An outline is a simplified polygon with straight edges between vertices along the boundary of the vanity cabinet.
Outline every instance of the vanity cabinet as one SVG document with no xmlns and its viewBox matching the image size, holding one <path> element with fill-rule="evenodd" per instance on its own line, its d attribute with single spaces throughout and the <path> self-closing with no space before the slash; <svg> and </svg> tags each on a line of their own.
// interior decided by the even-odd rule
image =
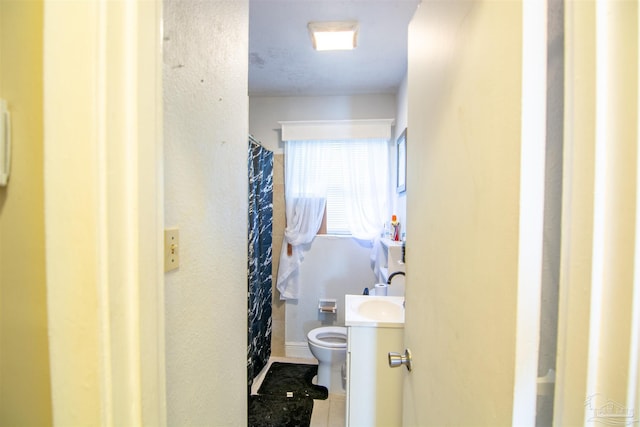
<svg viewBox="0 0 640 427">
<path fill-rule="evenodd" d="M 402 422 L 402 383 L 405 367 L 390 368 L 388 364 L 388 353 L 392 351 L 399 352 L 403 347 L 403 324 L 388 327 L 354 326 L 348 326 L 347 367 L 346 426 L 357 427 L 390 426 L 400 426 Z"/>
</svg>

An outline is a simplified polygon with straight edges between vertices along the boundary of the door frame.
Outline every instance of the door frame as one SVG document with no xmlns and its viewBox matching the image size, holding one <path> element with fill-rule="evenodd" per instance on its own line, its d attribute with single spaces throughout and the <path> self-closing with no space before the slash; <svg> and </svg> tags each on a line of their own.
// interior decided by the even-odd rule
<svg viewBox="0 0 640 427">
<path fill-rule="evenodd" d="M 55 425 L 166 425 L 164 350 L 163 242 L 162 77 L 162 51 L 161 47 L 162 1 L 120 1 L 63 2 L 44 0 L 44 88 L 45 206 L 47 288 L 53 412 Z"/>
</svg>

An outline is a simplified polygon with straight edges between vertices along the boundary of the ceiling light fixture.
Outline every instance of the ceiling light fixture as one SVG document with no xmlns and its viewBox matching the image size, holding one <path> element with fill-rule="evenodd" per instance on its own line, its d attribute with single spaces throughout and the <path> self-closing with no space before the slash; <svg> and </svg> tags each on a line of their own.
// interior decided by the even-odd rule
<svg viewBox="0 0 640 427">
<path fill-rule="evenodd" d="M 355 48 L 357 44 L 358 23 L 355 21 L 333 21 L 329 22 L 309 22 L 308 29 L 315 49 L 319 51 L 332 50 L 350 50 Z"/>
</svg>

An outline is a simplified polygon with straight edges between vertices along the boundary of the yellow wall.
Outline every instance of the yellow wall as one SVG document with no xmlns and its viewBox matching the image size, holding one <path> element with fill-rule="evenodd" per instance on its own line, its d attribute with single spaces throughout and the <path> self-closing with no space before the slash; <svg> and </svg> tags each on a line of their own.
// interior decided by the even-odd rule
<svg viewBox="0 0 640 427">
<path fill-rule="evenodd" d="M 12 173 L 8 187 L 0 189 L 0 425 L 30 425 L 44 426 L 52 424 L 46 301 L 44 235 L 43 142 L 42 52 L 43 4 L 39 1 L 22 1 L 0 0 L 0 97 L 7 100 L 12 115 L 13 139 Z"/>
</svg>

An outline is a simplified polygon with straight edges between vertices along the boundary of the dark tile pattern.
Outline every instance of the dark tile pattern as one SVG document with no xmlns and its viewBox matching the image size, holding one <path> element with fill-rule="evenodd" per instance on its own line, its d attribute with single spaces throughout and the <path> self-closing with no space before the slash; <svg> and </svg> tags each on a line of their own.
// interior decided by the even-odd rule
<svg viewBox="0 0 640 427">
<path fill-rule="evenodd" d="M 271 352 L 272 316 L 272 246 L 273 198 L 273 153 L 265 149 L 250 138 L 249 143 L 248 168 L 249 172 L 248 243 L 248 376 L 248 391 L 254 379 L 267 363 Z"/>
</svg>

